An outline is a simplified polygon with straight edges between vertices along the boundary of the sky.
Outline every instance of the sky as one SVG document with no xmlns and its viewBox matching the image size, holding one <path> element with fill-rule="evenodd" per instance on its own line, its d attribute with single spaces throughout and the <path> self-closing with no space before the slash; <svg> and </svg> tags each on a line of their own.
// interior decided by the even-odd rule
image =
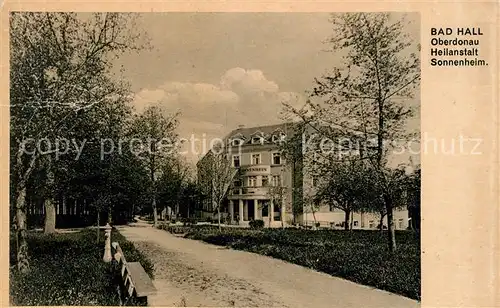
<svg viewBox="0 0 500 308">
<path fill-rule="evenodd" d="M 123 77 L 129 81 L 135 94 L 133 104 L 138 112 L 151 105 L 159 105 L 167 114 L 180 111 L 178 132 L 181 137 L 189 139 L 193 135 L 208 142 L 215 137 L 223 137 L 239 125 L 254 126 L 281 123 L 280 112 L 284 101 L 300 107 L 306 100 L 305 92 L 312 89 L 315 77 L 320 77 L 333 68 L 342 64 L 341 54 L 325 51 L 329 47 L 323 42 L 333 33 L 328 13 L 148 13 L 141 16 L 137 25 L 146 30 L 153 49 L 124 55 L 116 62 L 116 68 L 123 68 Z M 406 31 L 418 40 L 420 35 L 418 15 L 405 16 L 409 22 Z M 208 149 L 201 141 L 196 143 L 195 150 L 187 154 L 189 160 L 194 161 Z"/>
</svg>

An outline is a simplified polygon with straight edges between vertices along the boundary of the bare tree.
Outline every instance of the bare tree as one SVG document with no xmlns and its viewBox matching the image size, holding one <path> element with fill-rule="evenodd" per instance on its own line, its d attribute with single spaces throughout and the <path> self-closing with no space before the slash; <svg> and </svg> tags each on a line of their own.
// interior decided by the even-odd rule
<svg viewBox="0 0 500 308">
<path fill-rule="evenodd" d="M 303 191 L 304 191 L 303 195 L 304 195 L 303 199 L 304 205 L 305 210 L 307 211 L 306 213 L 310 211 L 313 217 L 313 229 L 316 229 L 317 221 L 316 216 L 316 212 L 319 210 L 321 202 L 317 196 L 318 190 L 315 186 L 314 188 L 313 182 L 308 185 L 304 185 Z M 315 180 L 314 183 L 316 182 Z"/>
<path fill-rule="evenodd" d="M 212 205 L 212 209 L 217 212 L 219 230 L 221 230 L 221 207 L 223 202 L 227 195 L 229 189 L 238 170 L 232 166 L 230 161 L 224 153 L 223 145 L 217 144 L 205 156 L 199 167 L 203 169 L 203 174 L 209 178 L 207 179 L 202 179 L 209 184 L 210 193 L 208 197 Z"/>
<path fill-rule="evenodd" d="M 416 134 L 405 130 L 406 120 L 412 116 L 414 110 L 407 102 L 417 93 L 420 79 L 420 61 L 417 53 L 420 46 L 404 32 L 405 19 L 396 20 L 391 13 L 346 13 L 332 15 L 331 22 L 335 34 L 328 40 L 333 52 L 344 53 L 344 65 L 334 68 L 332 72 L 320 78 L 315 79 L 316 86 L 310 96 L 320 98 L 321 103 L 309 101 L 306 107 L 299 110 L 289 106 L 285 106 L 289 112 L 300 119 L 320 137 L 318 142 L 327 138 L 337 145 L 347 140 L 350 146 L 364 153 L 353 159 L 363 159 L 370 162 L 382 190 L 381 196 L 388 216 L 388 240 L 390 251 L 396 250 L 395 231 L 393 220 L 393 211 L 395 203 L 391 196 L 390 175 L 392 171 L 387 166 L 388 157 L 391 150 L 396 146 L 395 142 L 412 138 Z M 336 157 L 344 161 L 353 157 Z M 313 151 L 321 156 L 323 151 Z"/>
<path fill-rule="evenodd" d="M 282 210 L 285 205 L 285 201 L 287 192 L 288 192 L 288 188 L 282 184 L 281 180 L 279 183 L 274 183 L 270 182 L 267 186 L 267 195 L 270 199 L 270 201 L 273 205 L 273 210 L 278 209 L 280 213 L 281 221 L 281 225 L 284 229 L 284 221 L 285 217 L 282 217 Z M 269 226 L 271 226 L 271 215 L 275 215 L 269 211 Z"/>
</svg>

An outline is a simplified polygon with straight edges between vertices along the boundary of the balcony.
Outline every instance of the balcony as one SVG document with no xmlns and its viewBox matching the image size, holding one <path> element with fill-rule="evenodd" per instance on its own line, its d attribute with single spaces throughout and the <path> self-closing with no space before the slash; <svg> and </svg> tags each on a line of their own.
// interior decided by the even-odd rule
<svg viewBox="0 0 500 308">
<path fill-rule="evenodd" d="M 238 188 L 234 188 L 230 191 L 232 196 L 238 195 L 243 196 L 250 196 L 254 195 L 259 196 L 266 196 L 268 191 L 266 187 L 240 187 Z"/>
<path fill-rule="evenodd" d="M 269 175 L 270 173 L 270 165 L 245 165 L 239 167 L 239 171 L 241 176 L 250 176 L 265 175 Z"/>
</svg>

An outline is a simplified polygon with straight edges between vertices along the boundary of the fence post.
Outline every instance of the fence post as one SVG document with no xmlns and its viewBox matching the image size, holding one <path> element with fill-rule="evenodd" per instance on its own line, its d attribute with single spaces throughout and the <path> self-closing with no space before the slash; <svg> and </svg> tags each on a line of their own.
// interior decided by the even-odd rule
<svg viewBox="0 0 500 308">
<path fill-rule="evenodd" d="M 111 262 L 112 258 L 111 251 L 111 233 L 112 227 L 111 227 L 108 222 L 104 228 L 105 230 L 105 249 L 103 259 L 103 261 L 107 263 Z"/>
</svg>

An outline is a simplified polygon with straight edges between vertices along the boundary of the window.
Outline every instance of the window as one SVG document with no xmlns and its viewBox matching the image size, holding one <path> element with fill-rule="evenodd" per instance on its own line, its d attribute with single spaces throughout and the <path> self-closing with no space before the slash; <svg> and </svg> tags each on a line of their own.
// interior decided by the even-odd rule
<svg viewBox="0 0 500 308">
<path fill-rule="evenodd" d="M 262 176 L 262 186 L 268 186 L 269 184 L 269 180 L 268 176 Z"/>
<path fill-rule="evenodd" d="M 240 159 L 239 155 L 233 155 L 233 167 L 239 167 L 240 165 Z"/>
<path fill-rule="evenodd" d="M 257 183 L 256 184 L 257 180 L 257 177 L 255 176 L 249 176 L 248 179 L 248 186 L 253 187 L 255 187 Z"/>
<path fill-rule="evenodd" d="M 269 215 L 269 211 L 268 202 L 263 202 L 262 207 L 262 217 L 268 217 Z"/>
<path fill-rule="evenodd" d="M 312 178 L 312 187 L 317 187 L 318 182 L 317 184 L 317 178 Z"/>
<path fill-rule="evenodd" d="M 403 219 L 399 219 L 398 223 L 399 225 L 399 229 L 403 229 L 403 222 L 404 220 Z"/>
<path fill-rule="evenodd" d="M 281 179 L 280 175 L 274 175 L 272 178 L 272 185 L 275 186 L 281 186 Z"/>
<path fill-rule="evenodd" d="M 369 228 L 372 229 L 374 228 L 374 221 L 369 221 Z"/>
<path fill-rule="evenodd" d="M 252 144 L 262 144 L 263 142 L 263 138 L 261 137 L 253 137 L 252 140 Z"/>
<path fill-rule="evenodd" d="M 241 187 L 242 185 L 241 180 L 235 180 L 233 184 L 235 188 L 236 187 Z"/>
<path fill-rule="evenodd" d="M 257 165 L 260 164 L 260 154 L 252 154 L 252 163 L 253 165 Z"/>
<path fill-rule="evenodd" d="M 356 227 L 359 225 L 358 221 L 357 220 L 353 222 L 353 226 Z"/>
<path fill-rule="evenodd" d="M 239 139 L 235 139 L 233 140 L 232 141 L 232 146 L 240 146 L 242 143 L 243 142 Z"/>
<path fill-rule="evenodd" d="M 279 136 L 275 135 L 273 135 L 272 138 L 272 142 L 274 143 L 278 141 L 279 140 Z"/>
<path fill-rule="evenodd" d="M 281 163 L 281 154 L 279 153 L 273 153 L 273 164 L 276 165 L 280 165 Z"/>
</svg>

